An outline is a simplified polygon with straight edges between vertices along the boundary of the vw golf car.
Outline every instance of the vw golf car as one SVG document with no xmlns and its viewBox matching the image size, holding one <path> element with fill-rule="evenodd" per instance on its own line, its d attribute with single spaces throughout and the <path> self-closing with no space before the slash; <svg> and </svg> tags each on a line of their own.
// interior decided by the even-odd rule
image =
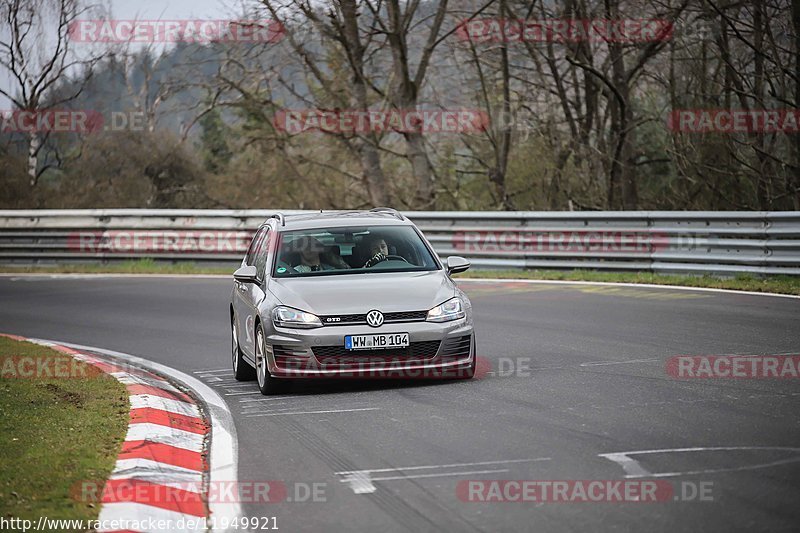
<svg viewBox="0 0 800 533">
<path fill-rule="evenodd" d="M 280 393 L 291 380 L 313 378 L 472 378 L 476 364 L 471 302 L 451 279 L 451 274 L 467 270 L 471 264 L 464 258 L 452 256 L 443 265 L 419 229 L 407 218 L 389 207 L 370 210 L 289 215 L 275 214 L 258 228 L 240 268 L 235 272 L 230 307 L 233 373 L 237 380 L 256 379 L 262 394 Z"/>
</svg>

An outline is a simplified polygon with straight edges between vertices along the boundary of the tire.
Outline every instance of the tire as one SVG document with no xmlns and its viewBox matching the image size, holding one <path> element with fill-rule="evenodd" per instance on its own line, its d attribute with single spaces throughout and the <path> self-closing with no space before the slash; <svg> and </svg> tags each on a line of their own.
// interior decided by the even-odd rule
<svg viewBox="0 0 800 533">
<path fill-rule="evenodd" d="M 235 321 L 232 317 L 231 324 L 231 352 L 232 366 L 234 378 L 238 381 L 251 381 L 255 379 L 256 373 L 254 368 L 244 360 L 238 341 L 238 337 L 235 326 Z"/>
<path fill-rule="evenodd" d="M 287 391 L 290 385 L 290 381 L 275 378 L 270 374 L 267 366 L 266 355 L 266 346 L 263 331 L 261 325 L 256 325 L 255 338 L 256 379 L 260 391 L 262 395 L 270 395 L 283 393 Z"/>
</svg>

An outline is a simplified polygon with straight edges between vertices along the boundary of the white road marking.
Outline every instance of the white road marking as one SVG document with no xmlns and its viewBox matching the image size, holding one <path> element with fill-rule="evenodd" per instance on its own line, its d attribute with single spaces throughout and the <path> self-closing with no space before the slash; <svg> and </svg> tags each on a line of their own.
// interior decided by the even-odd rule
<svg viewBox="0 0 800 533">
<path fill-rule="evenodd" d="M 264 405 L 260 404 L 255 404 L 248 406 L 242 406 L 242 413 L 245 414 L 259 412 L 264 412 L 264 408 L 270 408 L 275 405 L 282 405 L 291 404 L 295 402 L 285 401 L 287 402 L 277 402 Z M 297 408 L 296 404 L 295 406 L 289 408 Z"/>
<path fill-rule="evenodd" d="M 191 451 L 199 452 L 203 451 L 204 435 L 190 432 L 164 425 L 148 423 L 139 423 L 137 424 L 131 424 L 125 437 L 125 441 L 146 441 L 164 444 Z"/>
<path fill-rule="evenodd" d="M 359 472 L 377 473 L 380 472 L 391 472 L 413 470 L 447 468 L 452 468 L 466 466 L 480 466 L 498 464 L 504 464 L 530 462 L 549 461 L 553 458 L 547 457 L 541 457 L 537 458 L 533 458 L 506 460 L 499 460 L 476 462 L 429 465 L 372 469 L 367 469 L 351 471 L 343 471 L 333 472 L 337 475 L 349 474 Z"/>
<path fill-rule="evenodd" d="M 334 413 L 352 412 L 361 411 L 369 411 L 380 410 L 380 408 L 361 408 L 357 409 L 347 409 L 329 410 L 307 411 L 282 412 L 270 413 L 262 413 L 243 416 L 246 418 L 252 418 L 262 416 L 273 416 L 292 415 L 311 414 Z"/>
<path fill-rule="evenodd" d="M 800 299 L 800 296 L 775 293 L 744 291 L 729 289 L 724 289 L 667 285 L 628 283 L 604 282 L 578 281 L 548 280 L 512 279 L 500 279 L 488 278 L 484 279 L 468 278 L 460 278 L 457 280 L 459 285 L 463 282 L 470 283 L 506 283 L 511 282 L 533 284 L 575 285 L 608 286 L 673 290 L 683 291 L 710 292 L 756 296 L 763 296 L 785 298 Z"/>
<path fill-rule="evenodd" d="M 603 457 L 618 464 L 623 468 L 626 478 L 635 477 L 648 477 L 652 474 L 642 467 L 639 462 L 631 458 L 624 453 L 611 453 L 607 454 L 599 454 L 600 457 Z"/>
<path fill-rule="evenodd" d="M 192 371 L 193 374 L 217 373 L 224 372 L 231 372 L 232 370 L 228 368 L 224 368 L 220 369 L 214 369 L 202 370 Z"/>
<path fill-rule="evenodd" d="M 647 359 L 638 359 L 622 361 L 606 361 L 586 362 L 579 365 L 580 367 L 597 366 L 604 366 L 624 364 L 634 363 L 649 362 L 659 361 L 661 359 L 655 358 L 649 358 Z"/>
<path fill-rule="evenodd" d="M 117 380 L 126 385 L 145 385 L 154 387 L 171 392 L 182 393 L 179 389 L 175 387 L 165 380 L 138 375 L 134 375 L 126 372 L 114 372 L 110 374 L 115 377 Z"/>
<path fill-rule="evenodd" d="M 107 278 L 159 278 L 174 279 L 178 278 L 191 279 L 233 279 L 231 275 L 209 274 L 165 274 L 161 273 L 147 274 L 123 273 L 45 273 L 27 272 L 25 273 L 0 273 L 0 277 L 9 277 L 13 279 L 28 280 L 25 278 L 66 279 L 70 279 L 93 280 Z"/>
<path fill-rule="evenodd" d="M 598 454 L 599 456 L 620 464 L 625 472 L 625 478 L 659 477 L 670 477 L 699 474 L 752 470 L 793 463 L 800 462 L 800 448 L 790 447 L 746 446 L 732 446 L 730 447 L 700 447 L 644 450 Z M 632 455 L 644 455 L 664 453 L 678 453 L 712 451 L 754 451 L 752 450 L 787 451 L 799 452 L 797 456 L 791 458 L 754 465 L 748 465 L 736 467 L 693 470 L 674 472 L 668 472 L 652 473 L 643 468 L 636 460 L 628 457 Z"/>
<path fill-rule="evenodd" d="M 273 397 L 267 397 L 251 399 L 240 399 L 238 403 L 255 402 L 270 401 L 290 399 L 294 399 L 297 397 L 289 396 L 275 396 Z"/>
<path fill-rule="evenodd" d="M 376 492 L 376 488 L 373 484 L 367 472 L 357 472 L 352 474 L 348 474 L 341 482 L 348 483 L 355 494 L 366 494 Z"/>
<path fill-rule="evenodd" d="M 550 461 L 549 457 L 538 458 L 486 461 L 479 462 L 413 466 L 336 472 L 334 474 L 342 477 L 339 482 L 348 484 L 355 494 L 363 494 L 372 493 L 377 490 L 373 482 L 427 478 L 486 474 L 508 472 L 509 468 L 474 470 L 461 470 L 453 472 L 439 472 L 408 474 L 402 472 L 408 471 L 431 470 L 454 468 L 469 466 L 477 466 L 498 465 L 529 462 Z M 372 477 L 376 473 L 395 473 L 398 475 L 391 475 Z"/>
<path fill-rule="evenodd" d="M 173 413 L 184 415 L 197 418 L 201 417 L 201 413 L 196 405 L 181 401 L 148 394 L 139 394 L 129 396 L 131 407 L 133 409 L 146 408 L 150 408 L 167 411 Z"/>
<path fill-rule="evenodd" d="M 203 520 L 193 516 L 144 504 L 129 502 L 121 502 L 117 503 L 106 503 L 102 505 L 98 518 L 101 524 L 118 526 L 107 529 L 99 529 L 98 532 L 114 531 L 119 529 L 119 523 L 122 518 L 134 518 L 139 517 L 144 520 L 152 519 L 153 523 L 172 524 L 184 524 L 184 528 L 179 531 L 188 532 L 194 531 L 201 532 L 206 531 Z M 187 527 L 193 525 L 194 529 Z"/>
<path fill-rule="evenodd" d="M 394 480 L 409 479 L 422 478 L 441 477 L 484 474 L 493 473 L 509 472 L 509 469 L 493 469 L 491 470 L 480 470 L 470 471 L 450 472 L 423 474 L 402 475 L 396 476 L 390 476 L 371 478 L 372 481 L 383 481 Z"/>
<path fill-rule="evenodd" d="M 130 459 L 118 459 L 112 472 L 109 477 L 111 479 L 120 478 L 135 477 L 147 474 L 151 474 L 155 471 L 164 476 L 168 476 L 177 479 L 185 479 L 192 480 L 198 477 L 202 478 L 203 473 L 198 471 L 164 463 L 157 462 L 150 459 L 140 458 L 132 458 Z"/>
<path fill-rule="evenodd" d="M 198 493 L 202 493 L 204 484 L 202 472 L 177 473 L 173 471 L 161 472 L 154 472 L 151 470 L 140 472 L 132 472 L 127 470 L 122 472 L 114 472 L 108 479 L 128 479 L 142 481 L 159 485 L 172 487 Z"/>
</svg>

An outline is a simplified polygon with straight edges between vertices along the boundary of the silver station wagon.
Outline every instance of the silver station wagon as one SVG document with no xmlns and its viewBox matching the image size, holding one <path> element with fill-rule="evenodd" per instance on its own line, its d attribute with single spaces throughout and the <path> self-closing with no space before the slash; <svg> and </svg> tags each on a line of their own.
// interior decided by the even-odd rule
<svg viewBox="0 0 800 533">
<path fill-rule="evenodd" d="M 257 231 L 240 268 L 235 273 L 230 308 L 232 339 L 232 364 L 235 378 L 242 381 L 255 378 L 262 394 L 281 393 L 292 379 L 331 378 L 449 379 L 473 377 L 476 365 L 475 342 L 470 301 L 451 279 L 451 274 L 467 270 L 471 264 L 464 258 L 452 256 L 443 265 L 418 228 L 400 213 L 387 207 L 369 210 L 289 215 L 276 214 L 265 221 Z"/>
</svg>

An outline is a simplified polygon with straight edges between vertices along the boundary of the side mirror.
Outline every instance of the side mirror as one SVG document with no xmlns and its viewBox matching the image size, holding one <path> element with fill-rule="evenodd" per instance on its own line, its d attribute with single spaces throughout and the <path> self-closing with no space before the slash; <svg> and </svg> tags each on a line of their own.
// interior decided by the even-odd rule
<svg viewBox="0 0 800 533">
<path fill-rule="evenodd" d="M 462 257 L 458 256 L 449 256 L 446 262 L 448 274 L 463 272 L 469 269 L 471 265 L 470 261 Z"/>
<path fill-rule="evenodd" d="M 253 283 L 257 282 L 257 271 L 256 267 L 251 265 L 246 265 L 248 266 L 243 266 L 236 270 L 233 274 L 234 280 L 244 283 Z"/>
</svg>

